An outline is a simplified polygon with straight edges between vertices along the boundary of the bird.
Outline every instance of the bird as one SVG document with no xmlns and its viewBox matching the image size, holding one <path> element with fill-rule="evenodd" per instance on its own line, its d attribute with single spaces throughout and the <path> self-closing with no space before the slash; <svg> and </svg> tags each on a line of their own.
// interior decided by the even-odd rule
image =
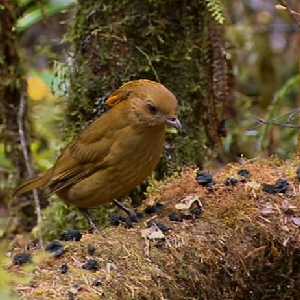
<svg viewBox="0 0 300 300">
<path fill-rule="evenodd" d="M 143 182 L 152 174 L 159 162 L 164 149 L 166 130 L 168 126 L 180 129 L 181 124 L 177 116 L 178 102 L 174 94 L 161 83 L 145 79 L 141 79 L 127 82 L 110 95 L 106 101 L 107 111 L 97 118 L 89 125 L 69 144 L 65 148 L 52 167 L 45 172 L 32 179 L 26 181 L 15 190 L 15 197 L 36 189 L 41 189 L 58 195 L 65 203 L 74 205 L 80 209 L 94 208 L 106 203 L 115 202 L 119 207 L 123 205 L 116 200 L 128 195 L 134 188 Z"/>
</svg>

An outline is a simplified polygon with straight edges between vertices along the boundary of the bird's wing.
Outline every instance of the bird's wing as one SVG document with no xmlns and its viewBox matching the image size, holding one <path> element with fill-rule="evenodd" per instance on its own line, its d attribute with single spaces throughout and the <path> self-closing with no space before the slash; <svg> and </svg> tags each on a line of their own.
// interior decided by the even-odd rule
<svg viewBox="0 0 300 300">
<path fill-rule="evenodd" d="M 122 121 L 122 117 L 116 120 L 117 116 L 107 113 L 98 119 L 82 132 L 75 142 L 71 143 L 63 152 L 52 169 L 52 175 L 48 185 L 50 192 L 55 192 L 80 181 L 107 165 L 108 159 L 113 143 L 117 139 L 120 132 L 125 125 Z"/>
</svg>

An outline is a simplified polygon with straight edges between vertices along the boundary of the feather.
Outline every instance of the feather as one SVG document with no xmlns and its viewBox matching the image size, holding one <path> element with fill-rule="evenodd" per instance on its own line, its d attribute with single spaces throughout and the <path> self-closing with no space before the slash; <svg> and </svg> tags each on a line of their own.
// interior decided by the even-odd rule
<svg viewBox="0 0 300 300">
<path fill-rule="evenodd" d="M 14 196 L 19 196 L 30 191 L 34 189 L 37 189 L 46 188 L 50 179 L 51 179 L 51 169 L 45 173 L 39 176 L 26 181 L 14 191 Z"/>
</svg>

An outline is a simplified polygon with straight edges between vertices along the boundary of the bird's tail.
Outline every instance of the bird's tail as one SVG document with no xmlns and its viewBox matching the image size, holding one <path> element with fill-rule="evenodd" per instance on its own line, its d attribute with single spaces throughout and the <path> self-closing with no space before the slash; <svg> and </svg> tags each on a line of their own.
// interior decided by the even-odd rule
<svg viewBox="0 0 300 300">
<path fill-rule="evenodd" d="M 14 196 L 19 196 L 30 191 L 34 189 L 45 188 L 48 186 L 49 181 L 51 177 L 51 172 L 48 172 L 51 170 L 48 170 L 48 171 L 32 179 L 26 181 L 21 185 L 14 191 Z"/>
</svg>

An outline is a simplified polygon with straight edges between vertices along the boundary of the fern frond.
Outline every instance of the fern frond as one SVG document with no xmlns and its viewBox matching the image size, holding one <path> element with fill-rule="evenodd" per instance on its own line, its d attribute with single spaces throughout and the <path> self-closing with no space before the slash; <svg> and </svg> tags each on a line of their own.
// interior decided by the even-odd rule
<svg viewBox="0 0 300 300">
<path fill-rule="evenodd" d="M 208 10 L 212 17 L 217 23 L 221 25 L 225 23 L 224 7 L 221 1 L 222 0 L 205 0 L 206 5 Z"/>
</svg>

